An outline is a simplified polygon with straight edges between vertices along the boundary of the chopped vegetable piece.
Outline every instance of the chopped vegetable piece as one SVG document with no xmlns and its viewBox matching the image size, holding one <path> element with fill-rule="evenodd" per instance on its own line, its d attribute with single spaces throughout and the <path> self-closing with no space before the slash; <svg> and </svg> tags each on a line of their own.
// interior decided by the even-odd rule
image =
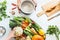
<svg viewBox="0 0 60 40">
<path fill-rule="evenodd" d="M 11 15 L 15 15 L 15 12 L 13 11 L 9 13 L 13 14 Z"/>
<path fill-rule="evenodd" d="M 13 6 L 18 6 L 16 4 L 12 3 Z"/>
</svg>

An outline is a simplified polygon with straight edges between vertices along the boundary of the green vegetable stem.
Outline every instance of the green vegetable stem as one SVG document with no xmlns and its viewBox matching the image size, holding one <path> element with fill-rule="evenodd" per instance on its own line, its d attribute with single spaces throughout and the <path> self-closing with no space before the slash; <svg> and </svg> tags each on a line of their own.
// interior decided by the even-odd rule
<svg viewBox="0 0 60 40">
<path fill-rule="evenodd" d="M 51 35 L 55 34 L 55 35 L 57 39 L 58 40 L 59 40 L 59 37 L 60 31 L 57 26 L 52 25 L 51 27 L 51 25 L 48 27 L 47 34 Z"/>
</svg>

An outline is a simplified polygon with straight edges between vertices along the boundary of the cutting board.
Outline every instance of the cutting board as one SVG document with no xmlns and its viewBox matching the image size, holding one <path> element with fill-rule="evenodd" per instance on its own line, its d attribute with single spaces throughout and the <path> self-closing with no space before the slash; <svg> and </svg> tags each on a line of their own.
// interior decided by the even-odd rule
<svg viewBox="0 0 60 40">
<path fill-rule="evenodd" d="M 49 17 L 56 13 L 56 12 L 60 11 L 60 1 L 50 1 L 52 2 L 48 2 L 47 4 L 42 5 L 42 9 L 44 9 L 36 15 L 38 16 L 42 16 L 40 15 L 45 14 Z"/>
</svg>

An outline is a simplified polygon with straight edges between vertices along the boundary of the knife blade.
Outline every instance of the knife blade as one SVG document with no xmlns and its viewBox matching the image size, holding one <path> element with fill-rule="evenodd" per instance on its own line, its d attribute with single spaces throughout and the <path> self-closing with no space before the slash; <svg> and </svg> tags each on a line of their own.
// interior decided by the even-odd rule
<svg viewBox="0 0 60 40">
<path fill-rule="evenodd" d="M 60 16 L 60 13 L 55 16 L 48 19 L 48 21 L 49 21 L 54 18 Z"/>
</svg>

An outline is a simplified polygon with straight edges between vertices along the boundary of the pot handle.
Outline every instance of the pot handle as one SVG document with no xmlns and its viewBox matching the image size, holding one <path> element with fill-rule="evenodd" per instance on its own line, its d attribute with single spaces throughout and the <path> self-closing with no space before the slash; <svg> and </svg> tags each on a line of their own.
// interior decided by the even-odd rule
<svg viewBox="0 0 60 40">
<path fill-rule="evenodd" d="M 28 0 L 30 1 L 34 4 L 35 8 L 35 11 L 37 6 L 36 0 Z"/>
</svg>

